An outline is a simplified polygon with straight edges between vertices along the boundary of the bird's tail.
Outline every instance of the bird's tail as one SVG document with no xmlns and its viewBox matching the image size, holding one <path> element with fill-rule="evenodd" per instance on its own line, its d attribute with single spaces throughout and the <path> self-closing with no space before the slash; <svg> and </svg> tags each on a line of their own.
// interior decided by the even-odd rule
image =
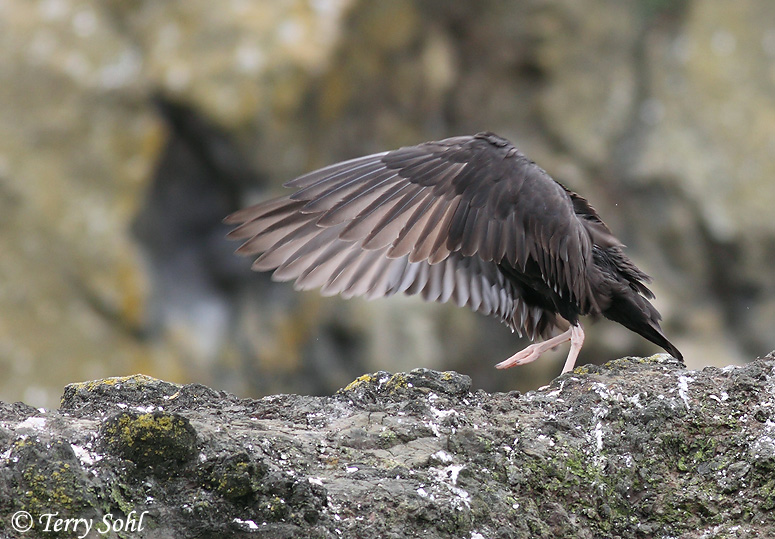
<svg viewBox="0 0 775 539">
<path fill-rule="evenodd" d="M 645 338 L 661 347 L 672 356 L 677 359 L 683 361 L 683 357 L 680 351 L 667 339 L 658 323 L 652 323 L 644 328 L 632 329 Z"/>
<path fill-rule="evenodd" d="M 658 312 L 647 299 L 633 291 L 630 295 L 615 297 L 609 308 L 604 311 L 603 315 L 607 318 L 617 322 L 662 348 L 676 359 L 683 360 L 682 354 L 665 336 L 659 324 L 661 317 Z"/>
</svg>

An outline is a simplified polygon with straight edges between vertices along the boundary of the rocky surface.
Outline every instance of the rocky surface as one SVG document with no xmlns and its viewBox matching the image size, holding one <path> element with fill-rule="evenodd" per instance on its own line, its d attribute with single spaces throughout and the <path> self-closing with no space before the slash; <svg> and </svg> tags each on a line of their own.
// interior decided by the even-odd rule
<svg viewBox="0 0 775 539">
<path fill-rule="evenodd" d="M 550 537 L 689 538 L 769 537 L 775 532 L 775 355 L 742 366 L 691 371 L 665 354 L 646 358 L 623 358 L 598 367 L 581 367 L 528 394 L 473 391 L 467 375 L 419 369 L 406 373 L 379 372 L 360 377 L 331 397 L 278 395 L 251 401 L 199 385 L 176 385 L 140 375 L 67 385 L 59 410 L 36 409 L 20 403 L 0 405 L 0 537 L 21 537 L 13 528 L 26 522 L 17 512 L 27 510 L 35 526 L 24 537 L 86 537 L 86 522 L 92 522 L 91 537 L 111 522 L 109 537 L 428 538 L 519 538 Z M 64 531 L 65 519 L 84 519 L 77 530 Z"/>
<path fill-rule="evenodd" d="M 775 4 L 769 2 L 506 0 L 473 2 L 352 0 L 203 1 L 6 0 L 0 3 L 0 322 L 0 399 L 54 407 L 63 382 L 142 372 L 178 382 L 198 381 L 248 397 L 280 392 L 329 394 L 362 372 L 427 367 L 463 371 L 488 390 L 538 387 L 557 371 L 548 362 L 505 375 L 490 368 L 520 346 L 501 325 L 464 311 L 410 301 L 348 302 L 297 293 L 235 267 L 218 218 L 310 168 L 374 151 L 485 129 L 507 136 L 557 178 L 590 198 L 644 269 L 652 274 L 666 329 L 692 366 L 739 361 L 771 350 L 775 310 L 774 136 Z M 654 349 L 611 323 L 592 326 L 581 360 L 650 354 Z M 487 349 L 487 361 L 469 361 Z"/>
</svg>

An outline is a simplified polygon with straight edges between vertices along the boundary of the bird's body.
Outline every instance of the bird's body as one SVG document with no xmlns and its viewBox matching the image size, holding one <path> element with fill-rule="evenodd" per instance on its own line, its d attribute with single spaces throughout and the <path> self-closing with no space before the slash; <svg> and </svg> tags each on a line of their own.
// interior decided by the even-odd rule
<svg viewBox="0 0 775 539">
<path fill-rule="evenodd" d="M 484 314 L 496 316 L 521 335 L 549 340 L 534 344 L 498 365 L 500 369 L 534 360 L 545 350 L 571 339 L 571 350 L 563 372 L 572 368 L 584 337 L 578 317 L 585 315 L 602 315 L 623 325 L 680 358 L 680 353 L 665 337 L 659 325 L 660 315 L 647 299 L 654 297 L 644 283 L 650 280 L 622 251 L 622 246 L 585 199 L 563 187 L 506 140 L 489 132 L 421 144 L 350 160 L 313 171 L 285 184 L 296 192 L 239 211 L 226 218 L 226 223 L 239 225 L 228 237 L 246 240 L 237 252 L 244 255 L 260 255 L 253 265 L 255 271 L 273 270 L 275 280 L 294 280 L 297 289 L 321 288 L 323 294 L 374 298 L 398 293 L 419 294 L 426 300 L 453 301 Z"/>
</svg>

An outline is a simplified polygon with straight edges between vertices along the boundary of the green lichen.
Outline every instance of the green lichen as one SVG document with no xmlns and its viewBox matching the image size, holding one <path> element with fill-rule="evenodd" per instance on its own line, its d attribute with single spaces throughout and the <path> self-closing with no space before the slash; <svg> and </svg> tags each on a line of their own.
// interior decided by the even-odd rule
<svg viewBox="0 0 775 539">
<path fill-rule="evenodd" d="M 386 449 L 392 447 L 401 441 L 400 440 L 397 433 L 389 428 L 379 433 L 380 446 L 382 449 Z"/>
<path fill-rule="evenodd" d="M 519 463 L 525 475 L 521 481 L 531 494 L 546 504 L 554 503 L 572 513 L 595 522 L 601 533 L 614 536 L 618 530 L 628 529 L 637 524 L 638 518 L 626 496 L 628 492 L 636 493 L 643 492 L 645 485 L 638 477 L 634 468 L 606 466 L 607 458 L 605 452 L 593 454 L 559 442 L 548 455 L 528 458 Z M 531 522 L 530 526 L 533 533 L 548 533 L 540 522 Z M 521 511 L 525 502 L 523 495 L 518 501 Z M 579 491 L 586 491 L 586 495 L 579 496 Z"/>
<path fill-rule="evenodd" d="M 186 418 L 173 414 L 158 412 L 139 414 L 131 412 L 123 412 L 111 418 L 104 423 L 101 429 L 104 443 L 110 451 L 143 466 L 189 460 L 195 451 L 196 433 Z"/>
<path fill-rule="evenodd" d="M 16 489 L 16 505 L 31 513 L 37 514 L 60 511 L 73 513 L 78 511 L 82 512 L 91 505 L 92 494 L 82 488 L 83 480 L 82 473 L 76 461 L 65 459 L 72 453 L 67 442 L 57 441 L 49 446 L 32 439 L 14 441 L 14 453 L 20 456 L 19 461 L 24 466 L 21 476 L 22 480 Z M 39 456 L 44 454 L 51 456 L 44 461 L 39 460 Z M 66 458 L 58 458 L 59 454 Z"/>
<path fill-rule="evenodd" d="M 254 494 L 261 486 L 260 480 L 266 473 L 266 467 L 262 462 L 253 460 L 247 453 L 239 453 L 218 461 L 202 471 L 202 486 L 209 489 L 213 489 L 226 499 L 236 500 Z"/>
<path fill-rule="evenodd" d="M 715 438 L 684 437 L 678 434 L 667 434 L 662 437 L 662 442 L 666 450 L 675 456 L 674 462 L 677 469 L 682 472 L 687 472 L 696 470 L 699 465 L 708 462 L 717 455 L 718 442 Z"/>
</svg>

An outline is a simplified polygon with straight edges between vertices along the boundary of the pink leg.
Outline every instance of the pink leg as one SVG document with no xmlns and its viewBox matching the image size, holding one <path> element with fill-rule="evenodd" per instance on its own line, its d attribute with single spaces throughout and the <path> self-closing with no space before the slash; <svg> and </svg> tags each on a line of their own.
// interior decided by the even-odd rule
<svg viewBox="0 0 775 539">
<path fill-rule="evenodd" d="M 575 365 L 576 360 L 584 342 L 585 335 L 583 329 L 580 324 L 576 326 L 571 326 L 569 331 L 571 332 L 570 340 L 571 344 L 570 350 L 562 371 L 562 374 L 572 371 Z"/>
<path fill-rule="evenodd" d="M 499 369 L 504 369 L 519 365 L 523 365 L 536 360 L 545 352 L 569 340 L 571 341 L 571 346 L 568 357 L 562 372 L 564 373 L 572 370 L 584 340 L 584 332 L 580 325 L 572 326 L 566 331 L 561 334 L 542 342 L 533 344 L 500 363 L 495 366 Z"/>
</svg>

